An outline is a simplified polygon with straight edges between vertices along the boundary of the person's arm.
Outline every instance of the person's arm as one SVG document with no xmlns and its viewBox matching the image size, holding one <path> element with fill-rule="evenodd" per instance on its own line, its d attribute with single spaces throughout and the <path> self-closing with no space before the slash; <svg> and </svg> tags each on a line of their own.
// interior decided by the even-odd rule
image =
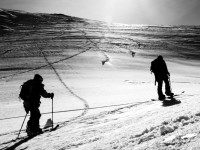
<svg viewBox="0 0 200 150">
<path fill-rule="evenodd" d="M 54 95 L 54 93 L 49 93 L 44 89 L 44 85 L 42 84 L 41 92 L 41 96 L 45 98 L 49 98 L 53 99 Z"/>
<path fill-rule="evenodd" d="M 167 67 L 165 60 L 164 62 L 165 68 L 167 75 L 171 76 L 170 75 L 170 74 Z"/>
</svg>

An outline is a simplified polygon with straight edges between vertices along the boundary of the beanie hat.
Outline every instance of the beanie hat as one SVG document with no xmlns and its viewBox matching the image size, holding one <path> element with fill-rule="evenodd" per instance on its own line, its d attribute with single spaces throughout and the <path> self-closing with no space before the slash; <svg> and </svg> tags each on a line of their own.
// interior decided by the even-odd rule
<svg viewBox="0 0 200 150">
<path fill-rule="evenodd" d="M 38 74 L 35 74 L 34 79 L 36 81 L 41 81 L 42 83 L 43 79 L 42 76 Z"/>
</svg>

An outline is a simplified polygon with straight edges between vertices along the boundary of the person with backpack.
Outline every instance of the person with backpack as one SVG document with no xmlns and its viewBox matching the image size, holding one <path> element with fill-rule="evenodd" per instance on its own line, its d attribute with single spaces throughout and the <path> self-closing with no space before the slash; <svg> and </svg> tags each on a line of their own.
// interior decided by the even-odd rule
<svg viewBox="0 0 200 150">
<path fill-rule="evenodd" d="M 42 129 L 40 127 L 39 122 L 41 115 L 39 108 L 41 103 L 40 100 L 41 96 L 45 98 L 49 98 L 53 99 L 54 95 L 54 93 L 48 93 L 44 88 L 44 84 L 42 84 L 43 80 L 42 76 L 38 74 L 35 74 L 34 79 L 31 79 L 25 82 L 22 86 L 19 96 L 23 101 L 24 108 L 27 114 L 30 112 L 30 117 L 28 122 L 27 123 L 27 127 L 26 131 L 28 136 L 33 136 L 42 133 Z"/>
<path fill-rule="evenodd" d="M 155 77 L 155 85 L 157 81 L 158 83 L 157 91 L 158 95 L 158 99 L 160 100 L 164 100 L 165 98 L 165 96 L 162 91 L 163 80 L 165 83 L 165 94 L 168 96 L 172 96 L 174 95 L 171 90 L 169 78 L 170 77 L 170 73 L 169 72 L 166 64 L 162 56 L 160 54 L 156 59 L 151 62 L 151 64 L 150 71 L 154 73 Z"/>
</svg>

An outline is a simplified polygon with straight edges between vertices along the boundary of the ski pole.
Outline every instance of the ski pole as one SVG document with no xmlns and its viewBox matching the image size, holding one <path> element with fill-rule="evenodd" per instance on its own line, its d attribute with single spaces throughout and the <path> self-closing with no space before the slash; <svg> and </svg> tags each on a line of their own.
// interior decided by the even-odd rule
<svg viewBox="0 0 200 150">
<path fill-rule="evenodd" d="M 169 80 L 170 92 L 172 92 L 171 83 L 170 77 L 169 75 Z"/>
<path fill-rule="evenodd" d="M 23 122 L 19 131 L 18 135 L 16 139 L 18 139 L 21 131 L 26 118 L 28 113 L 27 112 L 24 118 Z"/>
<path fill-rule="evenodd" d="M 53 97 L 52 99 L 52 129 L 53 127 Z"/>
</svg>

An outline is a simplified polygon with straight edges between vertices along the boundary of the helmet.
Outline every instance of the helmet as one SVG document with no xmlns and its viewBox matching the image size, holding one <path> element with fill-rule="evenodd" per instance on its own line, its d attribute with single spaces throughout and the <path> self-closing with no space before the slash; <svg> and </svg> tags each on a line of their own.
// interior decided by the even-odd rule
<svg viewBox="0 0 200 150">
<path fill-rule="evenodd" d="M 35 81 L 39 81 L 42 82 L 43 80 L 42 76 L 38 74 L 35 74 L 34 79 Z"/>
</svg>

